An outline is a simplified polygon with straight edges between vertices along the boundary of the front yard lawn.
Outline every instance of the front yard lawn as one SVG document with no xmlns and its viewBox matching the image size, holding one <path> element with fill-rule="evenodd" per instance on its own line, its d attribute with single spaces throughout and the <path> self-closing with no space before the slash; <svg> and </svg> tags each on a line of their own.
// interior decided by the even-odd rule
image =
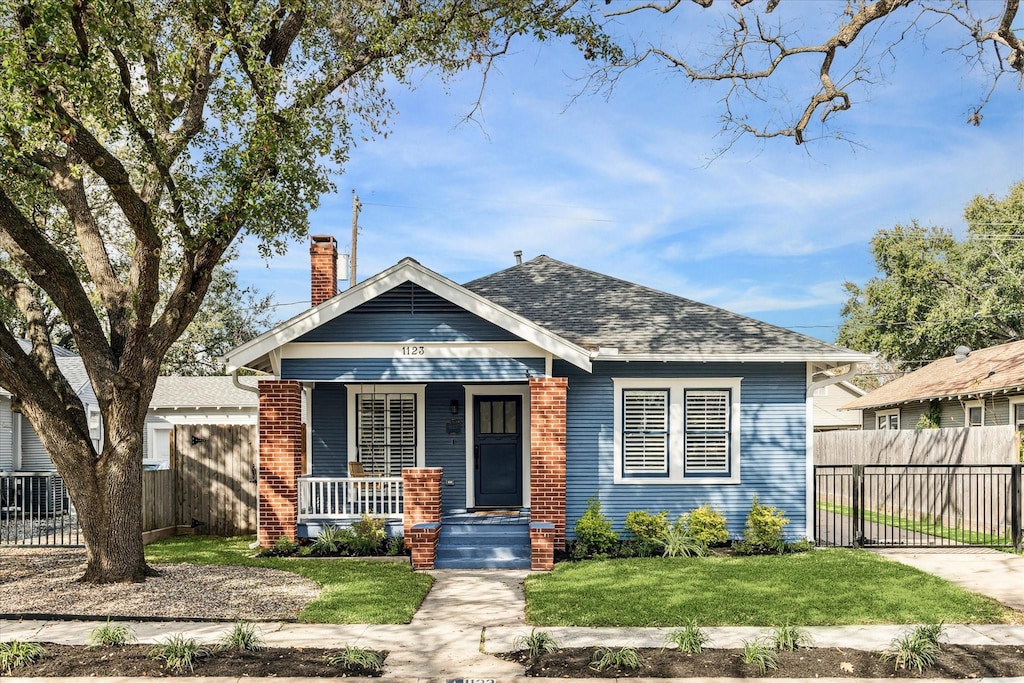
<svg viewBox="0 0 1024 683">
<path fill-rule="evenodd" d="M 331 559 L 267 558 L 254 558 L 248 546 L 253 541 L 252 537 L 221 538 L 205 536 L 181 536 L 154 543 L 146 547 L 146 559 L 152 563 L 181 563 L 264 567 L 286 571 L 309 578 L 322 586 L 321 596 L 309 604 L 299 615 L 300 621 L 319 623 L 364 623 L 371 624 L 408 623 L 428 592 L 434 580 L 429 575 L 414 573 L 408 564 L 402 563 Z"/>
<path fill-rule="evenodd" d="M 896 623 L 1000 623 L 1008 621 L 1013 612 L 988 598 L 970 593 L 946 581 L 865 551 L 833 549 L 779 556 L 683 558 L 656 558 L 560 563 L 551 574 L 530 576 L 526 581 L 527 621 L 537 625 L 603 626 L 675 626 L 694 618 L 699 625 L 834 625 Z"/>
</svg>

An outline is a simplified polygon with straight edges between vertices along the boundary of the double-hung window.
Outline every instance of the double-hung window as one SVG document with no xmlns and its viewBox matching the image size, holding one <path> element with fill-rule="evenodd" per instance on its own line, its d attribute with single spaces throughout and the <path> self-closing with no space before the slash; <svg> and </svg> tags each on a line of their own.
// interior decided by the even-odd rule
<svg viewBox="0 0 1024 683">
<path fill-rule="evenodd" d="M 715 378 L 711 379 L 615 379 L 615 483 L 739 483 L 739 432 L 740 378 Z"/>
<path fill-rule="evenodd" d="M 876 423 L 876 428 L 880 430 L 890 429 L 891 430 L 896 430 L 900 429 L 900 409 L 892 409 L 890 410 L 878 411 L 875 413 Z"/>
<path fill-rule="evenodd" d="M 403 468 L 415 467 L 422 463 L 423 443 L 423 405 L 424 393 L 422 387 L 390 386 L 371 386 L 349 386 L 349 460 L 362 464 L 364 472 L 369 476 L 399 477 Z"/>
</svg>

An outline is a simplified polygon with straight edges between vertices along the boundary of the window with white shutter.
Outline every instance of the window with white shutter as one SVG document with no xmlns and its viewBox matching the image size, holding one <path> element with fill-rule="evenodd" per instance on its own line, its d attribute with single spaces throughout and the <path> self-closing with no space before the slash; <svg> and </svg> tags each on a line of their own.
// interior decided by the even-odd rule
<svg viewBox="0 0 1024 683">
<path fill-rule="evenodd" d="M 740 484 L 740 398 L 742 378 L 613 378 L 614 396 L 614 448 L 615 456 L 614 483 L 619 484 L 648 485 L 676 484 Z"/>
<path fill-rule="evenodd" d="M 669 459 L 669 390 L 624 390 L 622 402 L 623 407 L 622 426 L 622 470 L 625 475 L 667 476 Z"/>
<path fill-rule="evenodd" d="M 731 425 L 730 392 L 726 390 L 685 390 L 685 444 L 684 467 L 685 474 L 721 475 L 729 473 L 730 459 L 730 429 Z"/>
<path fill-rule="evenodd" d="M 417 396 L 412 393 L 356 393 L 357 443 L 356 461 L 361 463 L 368 476 L 401 476 L 402 467 L 416 467 L 417 425 Z"/>
</svg>

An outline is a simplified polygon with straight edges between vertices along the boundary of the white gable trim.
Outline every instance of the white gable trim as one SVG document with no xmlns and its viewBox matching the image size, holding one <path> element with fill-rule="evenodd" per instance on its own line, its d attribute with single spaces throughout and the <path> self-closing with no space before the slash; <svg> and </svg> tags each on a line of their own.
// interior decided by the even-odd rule
<svg viewBox="0 0 1024 683">
<path fill-rule="evenodd" d="M 411 282 L 492 323 L 557 357 L 561 358 L 586 371 L 591 371 L 590 352 L 432 271 L 413 260 L 407 258 L 385 271 L 302 313 L 248 342 L 228 352 L 223 358 L 227 374 L 253 363 L 257 369 L 270 370 L 280 375 L 280 350 L 285 344 L 406 282 Z"/>
</svg>

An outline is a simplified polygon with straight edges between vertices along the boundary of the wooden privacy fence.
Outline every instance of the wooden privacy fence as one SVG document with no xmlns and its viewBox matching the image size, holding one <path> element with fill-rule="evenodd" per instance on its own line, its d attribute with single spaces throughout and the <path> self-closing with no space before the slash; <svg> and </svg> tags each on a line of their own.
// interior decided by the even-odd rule
<svg viewBox="0 0 1024 683">
<path fill-rule="evenodd" d="M 951 465 L 960 464 L 1007 464 L 1018 462 L 1019 454 L 1018 434 L 1012 425 L 984 427 L 907 430 L 858 430 L 814 433 L 814 459 L 816 465 L 862 465 L 885 464 Z"/>
<path fill-rule="evenodd" d="M 256 488 L 257 466 L 256 427 L 249 425 L 179 425 L 174 428 L 174 444 L 172 469 L 143 472 L 143 518 L 144 532 L 172 526 L 195 526 L 198 532 L 225 536 L 251 534 L 256 532 Z"/>
</svg>

